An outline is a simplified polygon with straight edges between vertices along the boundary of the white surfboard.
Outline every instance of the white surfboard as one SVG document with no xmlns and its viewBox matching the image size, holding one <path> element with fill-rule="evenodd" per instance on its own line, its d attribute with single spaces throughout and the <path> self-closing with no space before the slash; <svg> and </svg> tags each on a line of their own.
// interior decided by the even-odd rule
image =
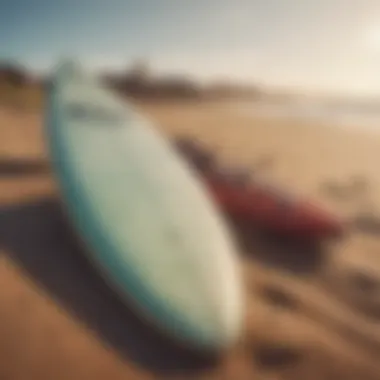
<svg viewBox="0 0 380 380">
<path fill-rule="evenodd" d="M 243 307 L 241 281 L 235 250 L 223 221 L 200 181 L 153 126 L 96 80 L 72 62 L 65 62 L 55 72 L 48 95 L 46 130 L 53 164 L 70 219 L 89 248 L 88 253 L 108 283 L 143 316 L 181 342 L 204 350 L 219 350 L 232 345 L 238 338 L 241 330 Z"/>
</svg>

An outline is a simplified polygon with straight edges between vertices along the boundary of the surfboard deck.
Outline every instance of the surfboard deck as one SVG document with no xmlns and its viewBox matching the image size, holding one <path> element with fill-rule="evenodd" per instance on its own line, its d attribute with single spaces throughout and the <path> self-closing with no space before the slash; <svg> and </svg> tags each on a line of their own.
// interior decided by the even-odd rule
<svg viewBox="0 0 380 380">
<path fill-rule="evenodd" d="M 152 125 L 72 61 L 60 65 L 53 76 L 47 99 L 46 132 L 53 165 L 70 219 L 89 249 L 89 255 L 107 281 L 128 303 L 132 303 L 141 314 L 180 342 L 199 348 L 210 350 L 226 348 L 237 340 L 241 329 L 243 304 L 240 275 L 233 245 L 223 221 L 197 177 Z"/>
</svg>

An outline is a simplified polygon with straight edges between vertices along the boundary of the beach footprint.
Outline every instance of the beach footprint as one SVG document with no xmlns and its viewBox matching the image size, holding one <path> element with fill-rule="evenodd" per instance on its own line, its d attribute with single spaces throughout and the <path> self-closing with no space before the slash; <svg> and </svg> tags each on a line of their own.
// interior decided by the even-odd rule
<svg viewBox="0 0 380 380">
<path fill-rule="evenodd" d="M 355 311 L 359 312 L 367 317 L 371 319 L 380 320 L 380 264 L 378 254 L 380 247 L 380 243 L 374 239 L 372 241 L 362 236 L 357 236 L 348 241 L 332 259 L 322 281 L 323 286 L 326 287 L 329 292 L 348 305 Z"/>
<path fill-rule="evenodd" d="M 281 288 L 278 286 L 271 284 L 267 284 L 265 285 L 261 285 L 256 288 L 256 294 L 260 297 L 266 302 L 273 306 L 285 309 L 292 311 L 297 311 L 299 308 L 298 302 L 293 295 L 289 294 L 286 290 Z"/>
<path fill-rule="evenodd" d="M 293 366 L 300 362 L 305 354 L 300 348 L 296 347 L 292 347 L 291 345 L 268 343 L 262 343 L 253 349 L 253 359 L 257 367 L 268 370 L 276 370 L 283 369 L 287 367 Z"/>
</svg>

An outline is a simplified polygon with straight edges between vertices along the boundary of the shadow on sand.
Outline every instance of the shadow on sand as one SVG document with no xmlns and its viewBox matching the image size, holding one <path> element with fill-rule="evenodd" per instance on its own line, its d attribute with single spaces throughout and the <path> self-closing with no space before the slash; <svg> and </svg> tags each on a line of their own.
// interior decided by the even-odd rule
<svg viewBox="0 0 380 380">
<path fill-rule="evenodd" d="M 370 235 L 376 236 L 380 236 L 380 216 L 374 213 L 362 212 L 355 215 L 351 221 L 351 227 L 356 231 Z"/>
<path fill-rule="evenodd" d="M 215 357 L 205 357 L 178 347 L 140 320 L 133 311 L 126 307 L 104 283 L 85 258 L 83 248 L 65 219 L 59 202 L 54 197 L 23 205 L 9 207 L 0 209 L 0 244 L 11 259 L 27 271 L 35 281 L 40 284 L 71 313 L 82 320 L 106 342 L 123 355 L 135 361 L 149 370 L 164 374 L 191 373 L 196 374 L 213 367 L 217 361 Z M 259 239 L 239 226 L 237 231 L 245 251 L 255 260 L 301 274 L 309 274 L 318 270 L 323 256 L 319 250 L 295 249 L 294 245 L 279 244 L 270 239 Z"/>
<path fill-rule="evenodd" d="M 265 265 L 290 272 L 297 275 L 311 275 L 316 273 L 325 265 L 326 253 L 319 241 L 313 240 L 304 240 L 279 236 L 271 233 L 260 231 L 248 225 L 243 225 L 234 221 L 231 225 L 236 236 L 242 252 L 248 257 Z"/>
<path fill-rule="evenodd" d="M 14 178 L 22 176 L 26 176 L 35 175 L 45 174 L 49 172 L 49 167 L 46 161 L 40 160 L 21 159 L 7 158 L 0 158 L 0 178 Z"/>
<path fill-rule="evenodd" d="M 103 339 L 124 356 L 128 357 L 149 370 L 157 373 L 172 374 L 194 371 L 194 378 L 197 372 L 210 368 L 216 363 L 216 358 L 204 357 L 177 347 L 144 323 L 118 299 L 96 274 L 85 258 L 81 247 L 64 218 L 59 202 L 52 198 L 21 206 L 0 209 L 0 244 L 13 261 L 22 267 L 57 300 L 77 317 L 82 320 Z"/>
</svg>

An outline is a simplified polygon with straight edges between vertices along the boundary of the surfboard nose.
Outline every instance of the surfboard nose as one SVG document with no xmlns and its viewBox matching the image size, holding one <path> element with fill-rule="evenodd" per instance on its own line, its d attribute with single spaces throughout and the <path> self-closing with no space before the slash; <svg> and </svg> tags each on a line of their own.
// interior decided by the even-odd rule
<svg viewBox="0 0 380 380">
<path fill-rule="evenodd" d="M 242 311 L 241 306 L 235 305 L 234 300 L 220 299 L 221 303 L 217 305 L 213 309 L 209 307 L 208 314 L 210 318 L 207 320 L 199 320 L 190 322 L 188 325 L 185 323 L 181 323 L 181 328 L 179 332 L 179 339 L 183 339 L 186 324 L 188 328 L 187 343 L 194 347 L 201 347 L 207 351 L 212 352 L 220 352 L 228 350 L 238 342 L 242 333 Z"/>
<path fill-rule="evenodd" d="M 236 269 L 237 263 L 231 260 L 229 268 L 225 268 L 222 272 L 224 274 L 218 278 L 214 278 L 215 282 L 213 284 L 207 283 L 213 288 L 203 294 L 204 298 L 200 303 L 203 301 L 203 306 L 207 309 L 208 321 L 207 337 L 209 345 L 214 349 L 225 350 L 235 345 L 242 335 L 244 312 L 245 311 L 243 287 L 240 274 Z M 206 287 L 206 280 L 204 284 Z M 201 326 L 202 322 L 198 324 Z"/>
<path fill-rule="evenodd" d="M 243 316 L 244 310 L 242 285 L 237 277 L 234 282 L 225 287 L 224 296 L 219 299 L 219 303 L 217 306 L 215 318 L 216 326 L 218 330 L 219 339 L 221 347 L 226 348 L 235 344 L 239 339 L 242 333 L 243 325 Z"/>
<path fill-rule="evenodd" d="M 215 338 L 216 344 L 219 348 L 223 350 L 227 349 L 236 344 L 239 339 L 241 335 L 242 329 L 242 308 L 240 304 L 238 305 L 237 299 L 225 299 L 223 304 L 219 309 L 214 317 L 215 324 L 214 328 Z"/>
<path fill-rule="evenodd" d="M 233 282 L 229 281 L 226 287 L 222 282 L 216 280 L 214 290 L 210 292 L 206 290 L 210 284 L 203 282 L 203 292 L 200 292 L 195 289 L 190 287 L 191 283 L 183 284 L 178 284 L 179 294 L 177 294 L 177 302 L 174 304 L 163 300 L 162 304 L 166 310 L 166 315 L 176 315 L 174 322 L 171 318 L 162 318 L 161 322 L 168 326 L 168 321 L 173 322 L 176 328 L 178 338 L 194 347 L 201 347 L 208 351 L 223 351 L 227 350 L 236 344 L 240 337 L 242 332 L 243 313 L 244 309 L 242 293 L 237 282 Z M 180 286 L 186 286 L 190 291 L 186 299 L 179 296 L 184 294 Z M 200 278 L 198 283 L 202 283 Z"/>
</svg>

